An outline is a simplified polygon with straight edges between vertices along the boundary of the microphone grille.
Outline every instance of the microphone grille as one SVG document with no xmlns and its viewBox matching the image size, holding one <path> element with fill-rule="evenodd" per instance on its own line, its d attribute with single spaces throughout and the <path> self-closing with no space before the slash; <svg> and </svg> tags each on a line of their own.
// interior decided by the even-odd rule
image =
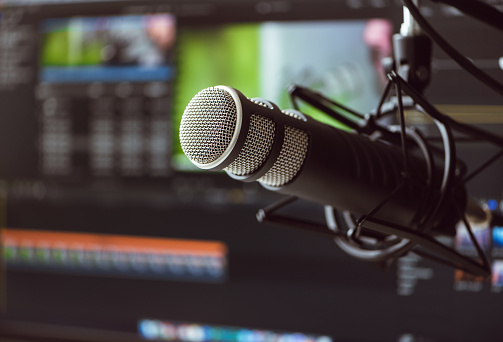
<svg viewBox="0 0 503 342">
<path fill-rule="evenodd" d="M 237 118 L 237 109 L 235 101 L 230 93 L 225 90 L 215 87 L 211 87 L 202 90 L 194 96 L 187 106 L 182 116 L 180 127 L 180 142 L 182 149 L 185 154 L 191 161 L 201 165 L 209 164 L 215 161 L 224 154 L 231 142 L 235 133 Z"/>
<path fill-rule="evenodd" d="M 223 170 L 239 176 L 244 176 L 252 173 L 260 167 L 266 159 L 270 152 L 274 140 L 275 130 L 275 126 L 273 121 L 262 116 L 256 115 L 251 115 L 248 133 L 242 149 L 234 161 Z"/>
<path fill-rule="evenodd" d="M 282 186 L 290 182 L 295 177 L 302 167 L 306 156 L 309 142 L 308 134 L 303 130 L 286 125 L 285 128 L 285 136 L 281 150 L 277 160 L 276 161 L 268 172 L 258 180 L 261 183 L 269 186 L 276 187 Z"/>
</svg>

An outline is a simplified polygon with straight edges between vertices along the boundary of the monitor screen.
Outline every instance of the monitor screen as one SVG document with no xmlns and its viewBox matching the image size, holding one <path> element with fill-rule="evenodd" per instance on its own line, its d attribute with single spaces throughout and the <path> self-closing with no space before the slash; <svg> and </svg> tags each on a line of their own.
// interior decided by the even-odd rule
<svg viewBox="0 0 503 342">
<path fill-rule="evenodd" d="M 403 8 L 394 1 L 125 1 L 16 1 L 0 3 L 0 223 L 1 230 L 0 335 L 15 341 L 135 341 L 240 342 L 292 341 L 500 341 L 503 333 L 499 318 L 499 298 L 503 289 L 503 228 L 498 224 L 474 225 L 474 236 L 491 262 L 492 278 L 484 279 L 410 253 L 393 262 L 371 263 L 353 258 L 324 236 L 257 222 L 255 213 L 284 197 L 253 182 L 245 183 L 229 178 L 225 173 L 201 171 L 184 155 L 178 136 L 184 107 L 199 90 L 221 84 L 239 89 L 247 97 L 268 99 L 283 109 L 294 107 L 287 90 L 291 83 L 308 88 L 366 115 L 376 108 L 387 83 L 382 60 L 393 55 L 391 35 L 399 31 Z M 472 78 L 437 48 L 433 48 L 432 79 L 424 95 L 441 110 L 458 120 L 503 134 L 503 110 L 501 97 Z M 482 69 L 503 81 L 499 32 L 450 8 L 428 2 L 423 9 L 432 25 Z M 503 161 L 499 160 L 467 185 L 469 196 L 480 206 L 501 214 L 503 208 Z M 460 141 L 457 153 L 472 171 L 500 150 L 492 145 Z M 325 224 L 323 205 L 299 200 L 286 209 L 287 214 Z M 462 223 L 453 237 L 442 241 L 464 256 L 477 257 L 477 251 Z M 318 120 L 346 131 L 348 127 L 303 102 L 299 109 Z M 412 114 L 407 119 L 428 132 L 432 123 Z"/>
</svg>

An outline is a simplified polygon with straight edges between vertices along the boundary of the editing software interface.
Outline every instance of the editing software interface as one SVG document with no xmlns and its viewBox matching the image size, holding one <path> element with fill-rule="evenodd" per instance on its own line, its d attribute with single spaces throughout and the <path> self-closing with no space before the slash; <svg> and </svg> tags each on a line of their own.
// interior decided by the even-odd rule
<svg viewBox="0 0 503 342">
<path fill-rule="evenodd" d="M 248 96 L 269 99 L 284 109 L 292 107 L 286 90 L 292 82 L 315 90 L 365 114 L 375 109 L 386 83 L 381 59 L 392 55 L 391 35 L 399 30 L 403 11 L 398 1 L 39 1 L 0 1 L 0 214 L 1 232 L 0 333 L 29 337 L 129 341 L 306 341 L 325 342 L 383 340 L 392 341 L 501 340 L 503 333 L 500 317 L 503 294 L 503 226 L 474 226 L 475 236 L 492 263 L 492 279 L 484 280 L 411 254 L 386 267 L 356 260 L 339 249 L 332 240 L 303 232 L 256 222 L 255 212 L 282 197 L 254 183 L 240 183 L 223 174 L 199 171 L 184 155 L 177 135 L 185 104 L 200 90 L 214 85 L 230 85 Z M 437 48 L 432 61 L 433 77 L 425 95 L 440 109 L 458 119 L 503 134 L 503 100 L 470 77 Z M 441 33 L 486 72 L 503 81 L 503 54 L 499 32 L 450 8 L 427 2 L 422 11 Z M 490 210 L 503 212 L 503 163 L 498 162 L 467 186 L 470 196 Z M 498 150 L 485 144 L 459 143 L 459 156 L 473 169 Z M 444 241 L 465 256 L 477 256 L 466 229 L 461 224 L 454 239 Z M 291 210 L 297 215 L 324 221 L 323 206 L 301 201 Z M 330 120 L 311 108 L 300 108 L 322 122 Z M 416 117 L 419 126 L 428 128 L 428 123 Z"/>
</svg>

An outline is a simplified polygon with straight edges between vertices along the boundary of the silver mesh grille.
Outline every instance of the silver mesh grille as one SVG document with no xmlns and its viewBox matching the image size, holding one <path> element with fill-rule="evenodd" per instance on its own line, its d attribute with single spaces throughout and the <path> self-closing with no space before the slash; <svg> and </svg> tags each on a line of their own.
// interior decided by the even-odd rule
<svg viewBox="0 0 503 342">
<path fill-rule="evenodd" d="M 258 181 L 266 185 L 276 187 L 285 185 L 293 179 L 300 170 L 304 161 L 307 152 L 308 144 L 308 137 L 307 133 L 299 129 L 289 126 L 285 126 L 285 137 L 279 157 L 270 170 L 264 175 Z"/>
<path fill-rule="evenodd" d="M 181 120 L 180 131 L 180 141 L 182 149 L 186 156 L 192 161 L 201 164 L 208 164 L 216 160 L 223 155 L 232 140 L 235 130 L 237 119 L 237 113 L 236 104 L 233 98 L 227 91 L 212 87 L 203 90 L 196 94 L 186 107 Z"/>
<path fill-rule="evenodd" d="M 233 174 L 240 176 L 248 175 L 257 170 L 259 166 L 261 166 L 269 154 L 274 140 L 275 126 L 273 121 L 264 117 L 257 115 L 252 115 L 250 119 L 250 124 L 248 133 L 242 149 L 236 159 L 223 170 L 225 170 Z"/>
</svg>

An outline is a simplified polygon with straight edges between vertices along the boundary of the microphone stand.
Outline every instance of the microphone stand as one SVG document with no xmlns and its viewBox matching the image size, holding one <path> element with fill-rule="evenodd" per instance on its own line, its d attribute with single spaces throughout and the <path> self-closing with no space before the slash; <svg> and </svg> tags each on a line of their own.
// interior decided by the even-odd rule
<svg viewBox="0 0 503 342">
<path fill-rule="evenodd" d="M 465 226 L 477 254 L 475 258 L 465 256 L 434 238 L 431 233 L 443 232 L 447 235 L 455 235 L 454 227 L 437 227 L 433 221 L 436 215 L 446 204 L 451 202 L 459 189 L 464 188 L 466 183 L 503 155 L 503 141 L 503 137 L 457 121 L 440 112 L 426 100 L 423 93 L 431 78 L 432 41 L 422 30 L 417 18 L 419 1 L 406 0 L 404 7 L 404 20 L 399 33 L 393 36 L 393 61 L 386 64 L 387 84 L 376 109 L 368 115 L 361 114 L 314 91 L 295 85 L 288 89 L 294 108 L 298 109 L 298 99 L 324 112 L 345 125 L 357 134 L 361 134 L 393 144 L 401 146 L 404 162 L 402 180 L 395 190 L 387 196 L 368 213 L 356 219 L 351 213 L 325 206 L 326 225 L 278 214 L 278 210 L 298 200 L 292 196 L 260 210 L 257 215 L 258 222 L 267 222 L 318 233 L 333 239 L 339 247 L 352 256 L 364 260 L 388 265 L 398 258 L 412 252 L 440 263 L 459 269 L 476 276 L 491 277 L 491 267 L 487 257 L 476 239 L 463 208 L 456 207 L 456 214 Z M 428 194 L 418 209 L 413 227 L 404 227 L 372 217 L 408 182 L 414 182 L 409 173 L 408 151 L 411 146 L 416 147 L 422 154 L 431 177 L 433 170 L 435 157 L 443 159 L 443 173 L 438 189 L 432 189 L 432 178 L 427 180 Z M 466 167 L 457 157 L 453 129 L 475 139 L 492 143 L 502 148 L 500 152 L 470 174 L 465 176 Z M 439 131 L 442 149 L 431 145 L 415 127 L 406 127 L 405 109 L 418 111 L 430 118 Z M 398 125 L 385 125 L 382 120 L 392 114 L 396 115 Z M 396 95 L 392 96 L 393 87 Z"/>
</svg>

